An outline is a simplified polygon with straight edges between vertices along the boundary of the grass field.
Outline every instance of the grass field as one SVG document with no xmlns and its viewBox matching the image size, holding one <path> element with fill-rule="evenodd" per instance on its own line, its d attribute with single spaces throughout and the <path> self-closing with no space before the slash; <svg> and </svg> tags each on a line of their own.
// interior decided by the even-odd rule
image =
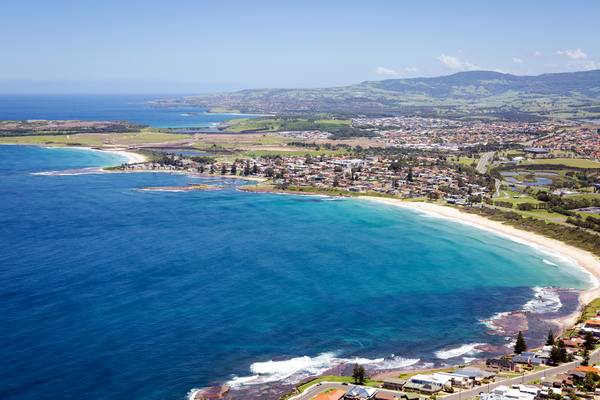
<svg viewBox="0 0 600 400">
<path fill-rule="evenodd" d="M 308 153 L 312 156 L 316 156 L 326 154 L 343 154 L 343 152 L 337 151 L 316 151 L 306 149 L 308 150 L 296 151 L 275 151 L 259 150 L 242 152 L 244 156 L 254 157 L 258 157 L 268 155 L 281 155 L 300 156 L 304 155 Z"/>
<path fill-rule="evenodd" d="M 354 385 L 354 381 L 352 377 L 346 376 L 339 376 L 332 375 L 328 376 L 323 376 L 309 382 L 297 388 L 302 392 L 311 386 L 317 383 L 322 382 L 344 382 L 348 383 L 351 388 L 350 385 Z M 375 385 L 381 383 L 381 381 L 377 381 L 369 379 L 367 379 L 365 385 L 365 386 L 369 386 L 373 387 Z"/>
<path fill-rule="evenodd" d="M 462 158 L 462 156 L 459 160 L 460 163 L 466 165 L 467 165 L 471 166 L 474 161 L 477 165 L 477 163 L 479 160 L 480 159 L 470 158 Z"/>
<path fill-rule="evenodd" d="M 584 159 L 536 159 L 531 162 L 535 164 L 545 164 L 562 165 L 574 167 L 585 168 L 600 168 L 600 162 Z"/>
</svg>

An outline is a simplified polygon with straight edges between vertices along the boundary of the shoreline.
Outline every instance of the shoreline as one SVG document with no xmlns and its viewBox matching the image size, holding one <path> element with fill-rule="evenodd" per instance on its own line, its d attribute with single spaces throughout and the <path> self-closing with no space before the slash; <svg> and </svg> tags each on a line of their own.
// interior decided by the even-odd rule
<svg viewBox="0 0 600 400">
<path fill-rule="evenodd" d="M 113 153 L 125 156 L 129 158 L 129 163 L 143 163 L 148 161 L 148 158 L 146 156 L 123 149 L 116 148 L 114 149 L 108 149 L 100 148 L 96 149 L 87 147 L 83 149 Z"/>
<path fill-rule="evenodd" d="M 131 150 L 116 148 L 115 149 L 109 148 L 108 149 L 102 148 L 96 148 L 80 146 L 75 147 L 67 146 L 55 146 L 47 145 L 36 143 L 0 143 L 0 145 L 30 146 L 36 146 L 44 148 L 68 149 L 79 150 L 97 151 L 104 152 L 113 153 L 125 156 L 129 159 L 129 163 L 141 163 L 149 161 L 147 157 L 137 153 L 132 152 Z M 105 168 L 104 166 L 99 168 Z"/>
<path fill-rule="evenodd" d="M 596 279 L 597 284 L 600 280 L 600 259 L 587 251 L 577 248 L 554 239 L 549 238 L 530 232 L 518 229 L 514 227 L 476 215 L 463 212 L 457 209 L 436 204 L 421 202 L 406 202 L 399 199 L 394 199 L 362 196 L 356 198 L 372 201 L 378 201 L 399 206 L 403 206 L 426 212 L 434 213 L 440 216 L 472 224 L 481 229 L 491 230 L 506 236 L 514 240 L 516 238 L 531 244 L 555 251 L 576 261 L 577 265 Z M 567 316 L 549 320 L 559 326 L 559 331 L 553 333 L 560 335 L 573 326 L 586 305 L 600 296 L 600 284 L 588 289 L 583 289 L 579 297 L 579 307 L 576 312 Z"/>
</svg>

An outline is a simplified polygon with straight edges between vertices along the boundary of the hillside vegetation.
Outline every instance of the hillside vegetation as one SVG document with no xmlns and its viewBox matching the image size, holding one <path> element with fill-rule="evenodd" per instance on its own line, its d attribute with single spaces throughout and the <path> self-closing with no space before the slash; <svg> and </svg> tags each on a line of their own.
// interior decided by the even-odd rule
<svg viewBox="0 0 600 400">
<path fill-rule="evenodd" d="M 344 87 L 330 88 L 250 89 L 232 93 L 225 93 L 158 100 L 154 103 L 165 105 L 177 102 L 183 102 L 200 107 L 236 109 L 248 113 L 309 114 L 320 112 L 353 112 L 438 115 L 464 119 L 537 120 L 552 117 L 557 118 L 600 119 L 600 70 L 579 72 L 550 74 L 535 76 L 518 76 L 487 71 L 476 71 L 462 72 L 447 76 L 428 78 L 394 79 L 379 81 L 369 81 Z"/>
</svg>

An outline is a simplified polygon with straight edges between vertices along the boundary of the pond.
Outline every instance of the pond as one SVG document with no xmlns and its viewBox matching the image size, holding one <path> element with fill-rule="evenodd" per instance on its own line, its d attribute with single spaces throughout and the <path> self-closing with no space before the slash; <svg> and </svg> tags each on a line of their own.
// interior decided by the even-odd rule
<svg viewBox="0 0 600 400">
<path fill-rule="evenodd" d="M 518 183 L 525 186 L 546 186 L 552 184 L 552 180 L 545 178 L 533 178 L 536 179 L 536 182 L 521 182 L 516 179 L 512 177 L 508 177 L 507 176 L 506 181 L 514 183 Z"/>
</svg>

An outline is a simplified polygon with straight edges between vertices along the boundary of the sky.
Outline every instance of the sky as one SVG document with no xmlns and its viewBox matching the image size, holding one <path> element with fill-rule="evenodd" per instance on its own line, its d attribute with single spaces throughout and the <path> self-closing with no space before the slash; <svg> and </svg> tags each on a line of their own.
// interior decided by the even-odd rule
<svg viewBox="0 0 600 400">
<path fill-rule="evenodd" d="M 254 88 L 333 87 L 375 80 L 441 76 L 469 70 L 488 70 L 519 75 L 532 75 L 600 69 L 600 49 L 597 19 L 600 14 L 600 0 L 584 0 L 573 2 L 546 0 L 463 1 L 459 0 L 313 1 L 234 1 L 172 0 L 168 1 L 58 0 L 0 0 L 0 93 L 167 93 L 198 94 Z"/>
</svg>

